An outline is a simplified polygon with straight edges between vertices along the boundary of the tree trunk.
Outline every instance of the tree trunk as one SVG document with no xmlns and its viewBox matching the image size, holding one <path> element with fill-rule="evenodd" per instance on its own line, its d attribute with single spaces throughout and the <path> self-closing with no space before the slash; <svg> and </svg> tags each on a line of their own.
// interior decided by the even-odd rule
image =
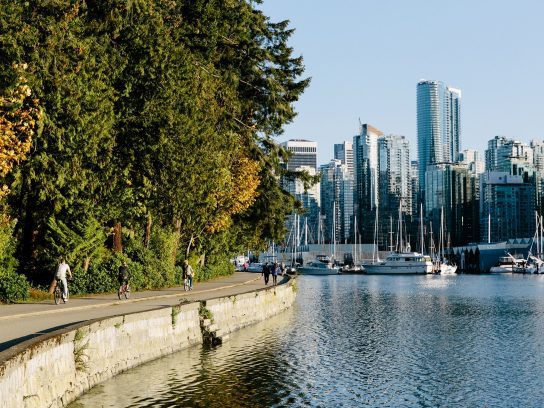
<svg viewBox="0 0 544 408">
<path fill-rule="evenodd" d="M 116 222 L 114 226 L 113 235 L 113 248 L 114 252 L 122 253 L 122 226 L 120 222 Z"/>
<path fill-rule="evenodd" d="M 185 256 L 187 260 L 189 258 L 190 250 L 192 246 L 194 240 L 194 236 L 195 235 L 191 234 L 191 237 L 188 244 L 186 249 L 186 253 Z"/>
<path fill-rule="evenodd" d="M 90 263 L 91 259 L 90 257 L 86 257 L 84 261 L 83 268 L 84 272 L 86 273 L 88 270 Z"/>
<path fill-rule="evenodd" d="M 149 248 L 150 241 L 151 235 L 152 222 L 152 218 L 151 213 L 148 213 L 147 216 L 147 221 L 145 230 L 144 245 L 147 248 Z"/>
<path fill-rule="evenodd" d="M 181 220 L 177 219 L 175 220 L 174 221 L 174 226 L 175 242 L 172 255 L 174 264 L 175 264 L 177 257 L 177 252 L 178 250 L 181 233 Z"/>
</svg>

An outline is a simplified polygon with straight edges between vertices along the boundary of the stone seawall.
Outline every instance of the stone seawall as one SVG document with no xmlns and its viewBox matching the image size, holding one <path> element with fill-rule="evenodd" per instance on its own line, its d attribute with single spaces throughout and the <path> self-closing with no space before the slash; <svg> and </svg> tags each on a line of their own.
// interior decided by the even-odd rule
<svg viewBox="0 0 544 408">
<path fill-rule="evenodd" d="M 202 343 L 217 344 L 228 339 L 228 334 L 241 328 L 261 321 L 288 308 L 293 304 L 296 294 L 295 280 L 277 286 L 242 294 L 130 314 L 94 320 L 64 328 L 22 343 L 0 353 L 0 408 L 39 407 L 63 407 L 95 385 L 133 367 L 193 345 Z"/>
</svg>

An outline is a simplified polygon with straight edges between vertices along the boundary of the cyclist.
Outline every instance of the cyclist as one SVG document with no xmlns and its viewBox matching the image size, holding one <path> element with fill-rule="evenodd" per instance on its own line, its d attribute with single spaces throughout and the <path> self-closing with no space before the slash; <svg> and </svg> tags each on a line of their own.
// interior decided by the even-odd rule
<svg viewBox="0 0 544 408">
<path fill-rule="evenodd" d="M 122 265 L 119 268 L 118 280 L 119 282 L 120 287 L 119 291 L 121 291 L 124 285 L 127 285 L 128 288 L 128 284 L 130 277 L 130 273 L 126 261 L 124 261 Z"/>
<path fill-rule="evenodd" d="M 68 301 L 68 290 L 67 277 L 71 278 L 72 274 L 71 270 L 68 264 L 66 263 L 64 258 L 61 258 L 61 261 L 58 266 L 55 276 L 58 285 L 58 281 L 62 281 L 62 298 L 65 303 Z"/>
<path fill-rule="evenodd" d="M 192 290 L 193 282 L 193 277 L 194 273 L 192 268 L 189 263 L 188 260 L 185 260 L 184 263 L 184 276 L 188 281 L 188 286 L 189 290 Z"/>
</svg>

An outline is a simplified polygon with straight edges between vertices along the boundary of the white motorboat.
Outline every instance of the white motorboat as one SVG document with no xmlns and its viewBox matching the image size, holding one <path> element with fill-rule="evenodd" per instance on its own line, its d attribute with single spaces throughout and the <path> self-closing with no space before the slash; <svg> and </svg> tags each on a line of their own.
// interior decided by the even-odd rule
<svg viewBox="0 0 544 408">
<path fill-rule="evenodd" d="M 450 265 L 446 263 L 441 263 L 439 267 L 439 273 L 442 275 L 455 275 L 457 270 L 457 266 L 455 265 Z"/>
<path fill-rule="evenodd" d="M 372 262 L 363 264 L 364 269 L 367 274 L 425 274 L 432 273 L 433 269 L 433 264 L 430 257 L 414 252 L 393 252 L 383 261 Z"/>
<path fill-rule="evenodd" d="M 512 273 L 514 269 L 520 268 L 526 261 L 522 258 L 516 258 L 509 254 L 505 256 L 499 258 L 498 264 L 495 266 L 490 268 L 490 273 L 494 274 L 505 273 Z"/>
<path fill-rule="evenodd" d="M 378 237 L 378 209 L 376 209 L 376 215 L 374 235 L 374 247 L 373 262 L 363 263 L 362 266 L 367 274 L 427 274 L 433 272 L 433 264 L 430 257 L 416 252 L 411 252 L 409 244 L 403 245 L 402 210 L 402 202 L 399 206 L 398 233 L 398 247 L 401 251 L 392 251 L 383 262 L 379 259 L 377 235 Z M 393 250 L 392 229 L 392 219 L 390 219 L 390 245 Z"/>
<path fill-rule="evenodd" d="M 307 263 L 307 264 L 298 268 L 298 273 L 304 275 L 335 275 L 340 273 L 339 268 L 333 264 L 331 258 L 325 255 L 317 255 L 316 259 Z"/>
</svg>

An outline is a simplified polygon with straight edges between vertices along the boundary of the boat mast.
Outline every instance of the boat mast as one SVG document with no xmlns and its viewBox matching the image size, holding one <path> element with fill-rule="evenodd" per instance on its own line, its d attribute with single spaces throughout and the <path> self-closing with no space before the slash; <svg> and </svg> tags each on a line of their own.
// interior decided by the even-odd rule
<svg viewBox="0 0 544 408">
<path fill-rule="evenodd" d="M 423 207 L 421 202 L 420 207 L 420 235 L 421 245 L 420 250 L 422 255 L 423 255 L 425 250 L 424 247 L 424 240 L 423 221 Z"/>
<path fill-rule="evenodd" d="M 403 243 L 403 239 L 402 234 L 403 236 L 402 219 L 402 198 L 399 202 L 399 228 L 398 232 L 399 240 L 399 246 L 398 251 L 400 252 L 404 252 Z"/>
<path fill-rule="evenodd" d="M 307 217 L 305 217 L 304 221 L 305 225 L 304 223 L 305 241 L 304 239 L 305 244 L 303 245 L 307 246 L 308 244 L 308 232 Z"/>
<path fill-rule="evenodd" d="M 354 218 L 354 238 L 353 257 L 353 261 L 354 265 L 356 265 L 357 259 L 357 219 L 355 215 Z"/>
<path fill-rule="evenodd" d="M 334 201 L 333 204 L 333 229 L 332 233 L 333 237 L 333 249 L 332 258 L 335 259 L 336 249 L 336 233 L 335 235 L 336 229 L 336 201 Z"/>
<path fill-rule="evenodd" d="M 374 239 L 373 258 L 373 262 L 376 262 L 378 259 L 378 251 L 377 247 L 378 243 L 378 210 L 378 206 L 376 206 L 375 218 L 374 235 Z"/>
<path fill-rule="evenodd" d="M 488 243 L 491 243 L 491 216 L 489 211 L 488 214 Z"/>
<path fill-rule="evenodd" d="M 392 216 L 390 216 L 390 233 L 389 231 L 390 239 L 390 244 L 389 249 L 390 247 L 390 252 L 393 252 L 393 238 L 392 221 Z"/>
</svg>

